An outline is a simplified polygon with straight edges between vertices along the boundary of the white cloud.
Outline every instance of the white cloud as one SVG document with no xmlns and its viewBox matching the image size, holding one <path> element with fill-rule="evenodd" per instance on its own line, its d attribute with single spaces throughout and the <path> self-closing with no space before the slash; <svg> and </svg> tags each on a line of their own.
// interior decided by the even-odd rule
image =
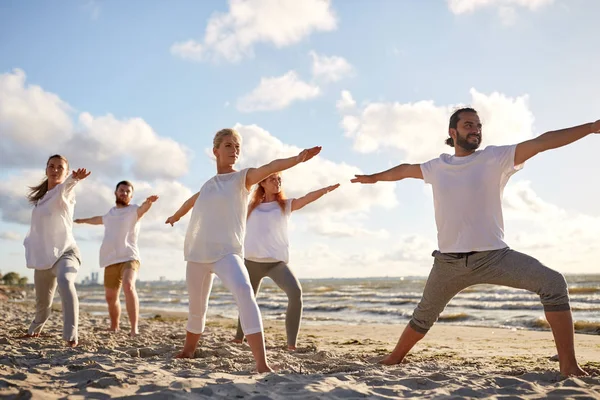
<svg viewBox="0 0 600 400">
<path fill-rule="evenodd" d="M 6 179 L 0 180 L 0 209 L 3 221 L 29 225 L 32 207 L 29 204 L 26 198 L 27 190 L 27 186 L 34 186 L 40 183 L 44 175 L 42 170 L 23 170 L 17 175 L 9 175 Z"/>
<path fill-rule="evenodd" d="M 4 231 L 6 232 L 0 232 L 0 240 L 15 241 L 19 241 L 22 239 L 22 235 L 18 233 L 9 231 Z"/>
<path fill-rule="evenodd" d="M 119 120 L 111 115 L 95 117 L 86 112 L 79 114 L 77 127 L 73 125 L 71 116 L 72 108 L 55 94 L 47 92 L 38 86 L 26 84 L 25 72 L 17 69 L 11 73 L 0 74 L 0 165 L 10 167 L 28 167 L 43 168 L 48 156 L 55 153 L 65 154 L 73 168 L 84 166 L 96 173 L 108 176 L 131 174 L 140 179 L 176 178 L 188 172 L 189 152 L 185 147 L 169 138 L 161 137 L 143 120 L 139 118 Z"/>
<path fill-rule="evenodd" d="M 386 239 L 390 237 L 389 232 L 383 229 L 373 230 L 365 228 L 362 223 L 354 218 L 354 213 L 349 216 L 345 215 L 339 216 L 335 214 L 326 213 L 314 214 L 309 217 L 306 232 L 332 238 L 375 237 L 373 238 Z"/>
<path fill-rule="evenodd" d="M 355 150 L 363 153 L 373 152 L 383 148 L 391 148 L 400 150 L 404 153 L 403 162 L 423 162 L 436 157 L 441 153 L 452 151 L 443 142 L 448 136 L 448 121 L 452 111 L 462 105 L 436 106 L 433 101 L 421 101 L 414 103 L 368 103 L 361 108 L 357 108 L 350 92 L 344 91 L 338 103 L 338 109 L 342 115 L 341 125 L 344 129 L 345 135 L 353 140 Z M 478 111 L 484 125 L 483 136 L 484 145 L 513 143 L 533 137 L 533 116 L 528 106 L 528 95 L 512 98 L 496 92 L 486 95 L 471 88 L 471 105 Z"/>
<path fill-rule="evenodd" d="M 238 99 L 237 104 L 237 110 L 244 112 L 276 110 L 285 108 L 296 101 L 310 99 L 319 96 L 321 92 L 319 87 L 312 85 L 301 80 L 298 76 L 295 71 L 290 71 L 279 77 L 261 78 L 260 84 L 251 92 Z"/>
<path fill-rule="evenodd" d="M 70 115 L 71 107 L 54 94 L 45 91 L 37 85 L 25 85 L 26 76 L 22 70 L 16 68 L 13 72 L 0 74 L 0 165 L 9 166 L 21 165 L 31 159 L 50 155 L 47 146 L 38 146 L 42 143 L 53 143 L 56 147 L 70 140 L 73 134 L 73 128 Z"/>
<path fill-rule="evenodd" d="M 354 69 L 348 61 L 342 57 L 336 56 L 330 56 L 320 55 L 313 51 L 309 53 L 312 58 L 312 73 L 314 78 L 327 82 L 335 82 L 347 77 L 354 75 Z"/>
<path fill-rule="evenodd" d="M 554 0 L 447 0 L 450 10 L 455 14 L 471 13 L 481 8 L 490 7 L 500 7 L 498 8 L 517 7 L 527 8 L 530 10 L 534 11 L 554 3 Z"/>
<path fill-rule="evenodd" d="M 534 11 L 538 10 L 553 3 L 555 0 L 447 0 L 448 6 L 452 13 L 457 15 L 473 13 L 479 9 L 486 8 L 496 8 L 501 21 L 506 25 L 511 25 L 515 23 L 517 15 L 517 8 L 525 8 Z"/>
<path fill-rule="evenodd" d="M 407 262 L 412 262 L 417 265 L 425 265 L 432 260 L 431 255 L 432 249 L 437 248 L 437 244 L 431 240 L 422 236 L 413 234 L 403 235 L 395 239 L 395 248 L 382 255 L 381 262 L 398 262 L 402 261 Z"/>
<path fill-rule="evenodd" d="M 503 6 L 498 8 L 498 15 L 503 24 L 508 26 L 510 25 L 514 25 L 516 22 L 517 18 L 517 14 L 515 8 Z"/>
<path fill-rule="evenodd" d="M 600 250 L 600 244 L 597 239 L 600 235 L 600 218 L 561 208 L 542 199 L 533 190 L 531 182 L 527 181 L 522 181 L 507 185 L 503 198 L 507 242 L 511 247 L 525 252 L 539 259 L 550 267 L 566 273 L 592 272 L 590 266 L 594 265 Z"/>
<path fill-rule="evenodd" d="M 535 220 L 538 222 L 549 222 L 550 220 L 563 219 L 567 217 L 566 212 L 558 207 L 543 200 L 532 190 L 530 181 L 518 181 L 506 187 L 503 198 L 503 209 L 510 218 L 524 220 Z"/>
<path fill-rule="evenodd" d="M 341 99 L 336 102 L 336 106 L 338 110 L 339 111 L 343 113 L 349 112 L 353 112 L 357 109 L 356 108 L 357 105 L 350 92 L 346 90 L 345 90 L 341 92 Z"/>
<path fill-rule="evenodd" d="M 269 43 L 279 48 L 285 47 L 300 42 L 314 32 L 323 31 L 331 31 L 337 28 L 337 21 L 329 0 L 230 0 L 228 13 L 215 13 L 208 22 L 202 42 L 192 40 L 176 43 L 171 46 L 171 53 L 182 58 L 196 61 L 211 60 L 225 60 L 231 62 L 238 62 L 243 58 L 253 56 L 254 46 L 258 43 Z"/>
<path fill-rule="evenodd" d="M 79 118 L 79 126 L 83 129 L 80 137 L 72 141 L 70 150 L 77 155 L 81 163 L 85 160 L 97 164 L 101 168 L 115 164 L 116 159 L 122 162 L 131 163 L 131 172 L 140 179 L 175 178 L 186 174 L 188 170 L 189 151 L 179 143 L 171 139 L 158 136 L 150 126 L 142 118 L 134 118 L 126 120 L 118 120 L 109 114 L 101 117 L 94 117 L 88 113 L 82 113 Z"/>
</svg>

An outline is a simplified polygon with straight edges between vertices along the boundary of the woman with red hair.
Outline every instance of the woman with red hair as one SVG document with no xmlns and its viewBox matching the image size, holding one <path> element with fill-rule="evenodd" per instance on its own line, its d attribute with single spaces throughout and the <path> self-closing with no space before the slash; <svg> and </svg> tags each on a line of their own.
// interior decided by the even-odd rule
<svg viewBox="0 0 600 400">
<path fill-rule="evenodd" d="M 339 183 L 309 193 L 302 197 L 295 199 L 286 199 L 282 189 L 282 181 L 280 173 L 275 173 L 260 182 L 254 191 L 248 209 L 247 230 L 244 244 L 245 264 L 249 274 L 252 287 L 256 296 L 263 278 L 269 277 L 285 292 L 288 298 L 288 304 L 286 314 L 286 329 L 288 346 L 289 350 L 295 351 L 302 313 L 302 291 L 300 283 L 288 265 L 289 259 L 288 220 L 292 212 L 300 209 L 339 187 Z M 241 325 L 238 318 L 238 327 L 234 342 L 241 343 L 244 336 Z"/>
</svg>

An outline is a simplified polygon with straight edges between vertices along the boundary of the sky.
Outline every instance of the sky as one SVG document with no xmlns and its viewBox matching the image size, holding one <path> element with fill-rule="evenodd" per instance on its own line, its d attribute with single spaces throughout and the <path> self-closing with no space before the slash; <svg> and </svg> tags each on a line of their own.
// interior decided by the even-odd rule
<svg viewBox="0 0 600 400">
<path fill-rule="evenodd" d="M 290 223 L 291 266 L 300 278 L 399 276 L 427 276 L 431 267 L 436 235 L 431 188 L 418 179 L 361 186 L 349 183 L 354 174 L 374 173 L 404 162 L 419 163 L 453 151 L 443 143 L 448 134 L 447 122 L 452 110 L 465 105 L 476 107 L 483 121 L 483 145 L 517 143 L 546 132 L 600 119 L 600 52 L 600 2 L 593 0 L 532 0 L 330 1 L 326 0 L 132 1 L 69 0 L 58 2 L 5 0 L 0 3 L 0 272 L 14 271 L 33 279 L 33 271 L 26 268 L 22 242 L 29 228 L 31 209 L 25 198 L 27 187 L 41 182 L 47 158 L 54 153 L 65 154 L 73 168 L 86 167 L 93 174 L 78 185 L 75 219 L 105 214 L 114 204 L 114 184 L 125 179 L 135 183 L 134 202 L 140 203 L 151 193 L 160 197 L 143 219 L 140 234 L 141 280 L 184 279 L 183 243 L 189 215 L 172 228 L 163 223 L 217 171 L 211 150 L 214 132 L 232 126 L 244 137 L 238 168 L 255 167 L 316 145 L 323 146 L 320 156 L 283 173 L 283 188 L 290 198 L 339 182 L 342 187 L 292 215 Z M 599 165 L 600 135 L 592 135 L 567 147 L 540 154 L 512 177 L 504 193 L 505 239 L 512 248 L 532 255 L 562 273 L 598 273 L 600 252 Z M 83 256 L 79 279 L 100 271 L 98 259 L 103 227 L 76 225 L 73 230 Z"/>
</svg>

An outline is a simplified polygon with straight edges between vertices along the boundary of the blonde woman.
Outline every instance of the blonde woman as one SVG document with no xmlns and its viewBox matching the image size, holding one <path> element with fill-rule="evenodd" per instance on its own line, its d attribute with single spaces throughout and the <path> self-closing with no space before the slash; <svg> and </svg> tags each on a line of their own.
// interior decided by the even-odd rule
<svg viewBox="0 0 600 400">
<path fill-rule="evenodd" d="M 185 202 L 175 214 L 165 222 L 172 225 L 193 208 L 192 214 L 185 240 L 184 252 L 187 263 L 186 278 L 189 296 L 189 312 L 184 347 L 178 358 L 192 358 L 204 329 L 209 297 L 215 273 L 232 293 L 240 311 L 241 324 L 256 362 L 257 372 L 271 372 L 266 359 L 262 322 L 246 269 L 243 263 L 243 241 L 245 233 L 248 202 L 251 187 L 273 173 L 288 169 L 317 155 L 322 148 L 316 147 L 304 150 L 296 156 L 284 159 L 279 159 L 257 168 L 249 168 L 237 171 L 234 167 L 240 153 L 242 140 L 239 134 L 233 129 L 223 129 L 216 133 L 213 142 L 213 153 L 216 158 L 217 175 L 208 180 L 197 193 Z"/>
<path fill-rule="evenodd" d="M 53 155 L 48 159 L 46 169 L 46 179 L 40 184 L 31 188 L 28 198 L 33 207 L 30 229 L 24 241 L 27 267 L 34 269 L 34 281 L 36 296 L 36 315 L 28 330 L 27 337 L 38 337 L 51 313 L 52 300 L 57 286 L 61 298 L 63 318 L 63 338 L 71 348 L 78 345 L 78 300 L 75 285 L 75 281 L 80 263 L 80 254 L 72 233 L 73 216 L 75 201 L 74 188 L 79 181 L 86 178 L 91 173 L 82 168 L 75 170 L 69 177 L 69 165 L 67 159 L 60 155 Z"/>
<path fill-rule="evenodd" d="M 338 188 L 339 184 L 332 185 L 309 193 L 302 197 L 295 199 L 286 199 L 282 187 L 281 175 L 277 173 L 269 176 L 258 184 L 253 194 L 248 211 L 247 228 L 245 242 L 245 264 L 248 271 L 252 287 L 256 296 L 263 278 L 269 277 L 285 292 L 288 298 L 288 304 L 285 319 L 288 349 L 295 350 L 302 316 L 302 289 L 299 281 L 288 265 L 289 259 L 288 220 L 292 213 L 315 201 L 324 195 Z M 244 334 L 238 319 L 238 326 L 234 342 L 241 344 Z"/>
</svg>

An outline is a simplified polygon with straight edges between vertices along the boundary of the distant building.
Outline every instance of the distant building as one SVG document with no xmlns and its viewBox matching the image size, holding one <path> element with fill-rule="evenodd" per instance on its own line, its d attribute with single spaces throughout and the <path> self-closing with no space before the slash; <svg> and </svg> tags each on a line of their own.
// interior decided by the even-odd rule
<svg viewBox="0 0 600 400">
<path fill-rule="evenodd" d="M 81 284 L 82 285 L 98 285 L 99 283 L 99 273 L 97 272 L 92 272 L 90 276 L 87 276 L 82 279 Z"/>
</svg>

